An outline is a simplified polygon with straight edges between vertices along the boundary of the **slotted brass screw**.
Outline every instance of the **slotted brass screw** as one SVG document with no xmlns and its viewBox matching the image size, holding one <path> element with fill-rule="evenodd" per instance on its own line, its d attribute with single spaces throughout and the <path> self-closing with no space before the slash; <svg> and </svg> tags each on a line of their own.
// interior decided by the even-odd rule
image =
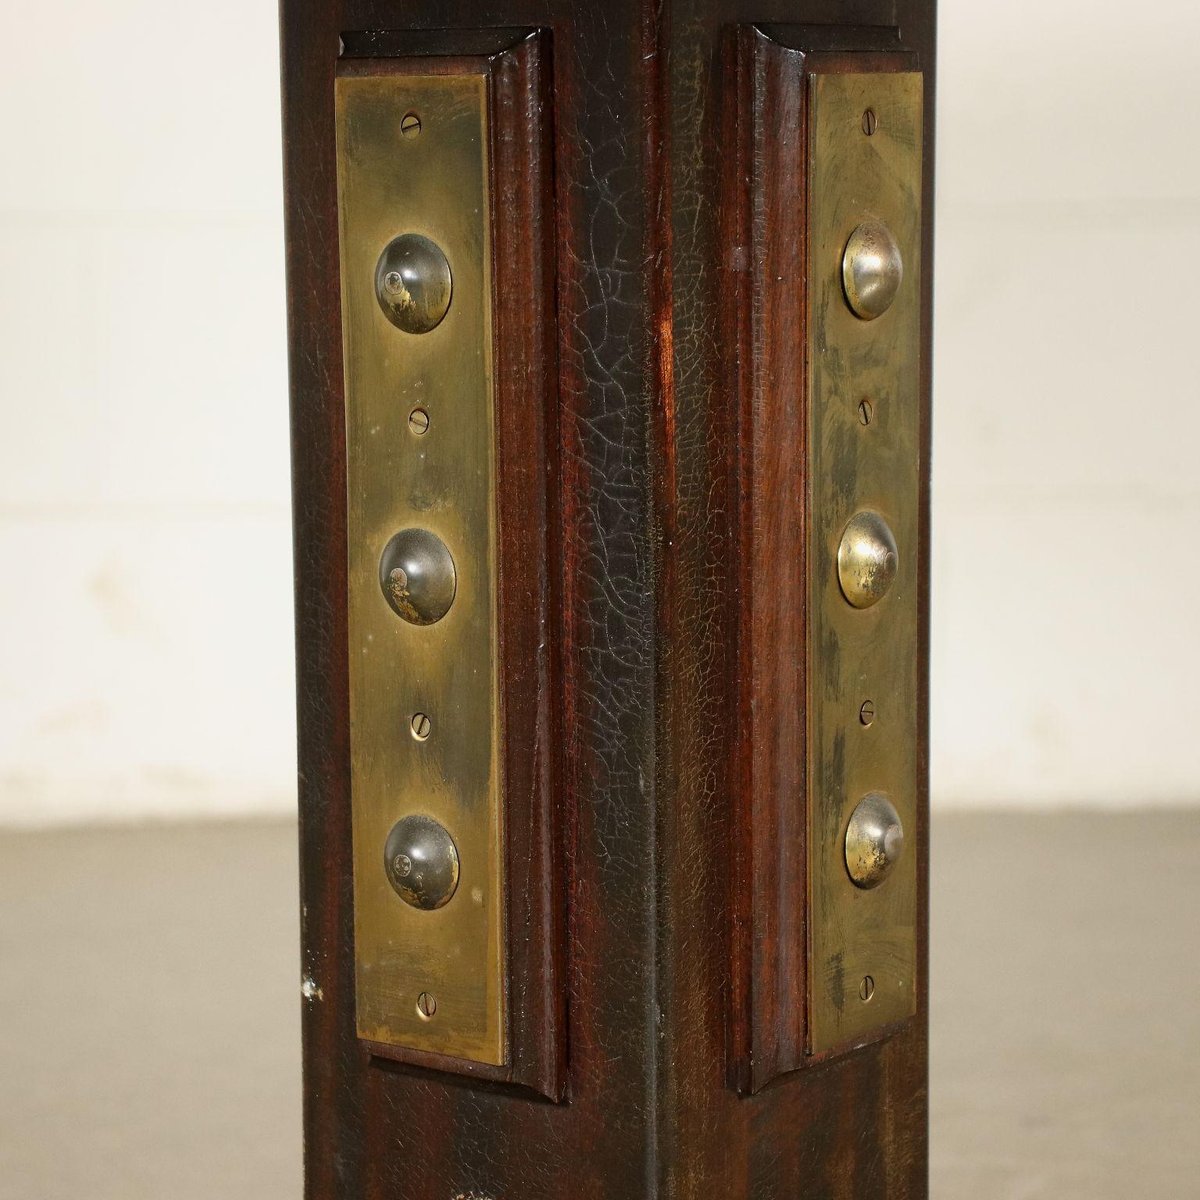
<svg viewBox="0 0 1200 1200">
<path fill-rule="evenodd" d="M 430 424 L 430 418 L 428 413 L 425 409 L 417 407 L 410 412 L 408 419 L 409 429 L 418 436 L 426 434 Z"/>
<path fill-rule="evenodd" d="M 868 699 L 862 703 L 859 712 L 859 718 L 862 725 L 866 726 L 870 726 L 875 718 L 876 714 L 876 708 L 873 700 Z"/>
<path fill-rule="evenodd" d="M 437 1003 L 435 997 L 431 994 L 427 992 L 423 992 L 418 996 L 417 1005 L 417 1009 L 420 1016 L 424 1019 L 428 1020 L 433 1018 L 437 1009 Z"/>
<path fill-rule="evenodd" d="M 408 138 L 412 138 L 419 135 L 422 127 L 420 117 L 414 112 L 407 112 L 401 120 L 401 131 L 403 135 Z"/>
<path fill-rule="evenodd" d="M 861 980 L 859 991 L 860 998 L 863 1002 L 867 1002 L 872 998 L 875 988 L 875 982 L 872 976 L 867 975 Z"/>
<path fill-rule="evenodd" d="M 411 730 L 414 737 L 418 740 L 424 741 L 429 737 L 431 730 L 431 721 L 427 714 L 420 712 L 413 714 L 411 720 Z"/>
<path fill-rule="evenodd" d="M 858 408 L 858 412 L 860 423 L 864 426 L 870 425 L 873 415 L 873 407 L 872 402 L 868 399 L 864 398 L 859 403 Z"/>
<path fill-rule="evenodd" d="M 870 136 L 876 131 L 878 124 L 878 119 L 875 112 L 872 108 L 868 108 L 863 112 L 862 123 L 862 128 L 865 135 Z"/>
</svg>

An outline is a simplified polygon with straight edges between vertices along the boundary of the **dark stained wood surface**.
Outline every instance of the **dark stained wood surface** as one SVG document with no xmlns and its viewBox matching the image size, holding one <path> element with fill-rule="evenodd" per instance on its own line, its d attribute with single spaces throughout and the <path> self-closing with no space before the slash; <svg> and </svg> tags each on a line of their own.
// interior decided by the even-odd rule
<svg viewBox="0 0 1200 1200">
<path fill-rule="evenodd" d="M 824 30 L 812 28 L 738 26 L 729 31 L 725 45 L 724 139 L 732 165 L 721 181 L 723 347 L 735 423 L 731 472 L 733 558 L 739 563 L 736 619 L 729 632 L 738 720 L 730 724 L 736 864 L 730 903 L 734 921 L 730 1069 L 735 1086 L 755 1092 L 780 1075 L 817 1062 L 806 1053 L 807 1027 L 809 890 L 806 875 L 808 823 L 806 634 L 809 416 L 807 338 L 809 323 L 805 238 L 808 219 L 809 75 L 820 73 L 915 70 L 916 55 L 899 51 L 898 31 L 878 28 Z"/>
<path fill-rule="evenodd" d="M 672 648 L 657 699 L 662 720 L 659 731 L 660 827 L 664 883 L 663 927 L 672 930 L 672 949 L 662 1001 L 672 1054 L 662 1099 L 665 1194 L 674 1197 L 921 1197 L 927 1193 L 927 995 L 927 873 L 919 878 L 920 979 L 919 1016 L 902 1034 L 838 1059 L 783 1076 L 754 1096 L 739 1096 L 737 1007 L 745 1002 L 745 973 L 736 977 L 716 945 L 739 945 L 738 917 L 746 898 L 731 893 L 748 884 L 735 873 L 748 803 L 734 769 L 738 730 L 747 715 L 734 693 L 739 605 L 715 601 L 743 584 L 731 547 L 736 513 L 736 450 L 731 429 L 736 381 L 728 357 L 740 344 L 728 334 L 717 337 L 729 273 L 747 247 L 727 244 L 720 208 L 732 146 L 728 132 L 739 94 L 721 43 L 738 21 L 778 22 L 791 28 L 767 31 L 787 43 L 829 52 L 863 49 L 863 40 L 834 26 L 899 28 L 901 49 L 917 54 L 926 78 L 925 213 L 932 211 L 935 16 L 932 5 L 847 3 L 764 6 L 751 12 L 736 0 L 714 4 L 695 0 L 674 8 L 672 138 L 677 422 L 673 589 L 660 598 L 661 640 Z M 928 662 L 928 461 L 932 219 L 925 221 L 922 372 L 921 662 Z M 921 780 L 927 780 L 927 678 L 921 669 Z M 920 822 L 916 852 L 927 863 L 926 822 Z M 779 138 L 797 133 L 784 125 Z"/>
<path fill-rule="evenodd" d="M 669 1197 L 918 1197 L 925 1194 L 925 998 L 913 1027 L 888 1041 L 781 1079 L 750 1098 L 738 1093 L 736 1013 L 747 963 L 734 967 L 735 914 L 744 907 L 738 850 L 746 813 L 732 759 L 741 704 L 734 668 L 740 575 L 734 547 L 736 392 L 724 346 L 723 275 L 728 258 L 719 200 L 734 154 L 725 137 L 732 93 L 722 49 L 730 25 L 753 21 L 896 26 L 927 74 L 926 114 L 933 120 L 933 10 L 924 0 L 747 4 L 746 0 L 409 0 L 284 0 L 282 25 L 295 502 L 304 972 L 321 991 L 304 1002 L 306 1190 L 310 1200 L 449 1200 L 461 1194 L 504 1200 Z M 540 261 L 515 263 L 502 297 L 522 270 L 555 272 L 556 342 L 523 348 L 533 378 L 554 362 L 556 385 L 532 390 L 558 406 L 506 435 L 554 440 L 547 518 L 547 618 L 556 655 L 529 668 L 554 701 L 544 731 L 559 758 L 539 758 L 533 774 L 552 783 L 554 823 L 531 833 L 539 872 L 557 858 L 564 897 L 549 904 L 566 926 L 551 958 L 527 970 L 565 973 L 565 1093 L 558 1104 L 510 1083 L 472 1080 L 370 1056 L 354 1036 L 346 656 L 344 439 L 332 95 L 339 40 L 380 53 L 494 54 L 481 29 L 549 31 L 554 212 Z M 528 103 L 542 81 L 514 80 L 513 104 Z M 927 132 L 926 212 L 931 214 L 932 124 Z M 547 181 L 535 172 L 527 186 L 544 199 Z M 924 353 L 927 452 L 928 346 Z"/>
<path fill-rule="evenodd" d="M 802 468 L 807 456 L 806 357 L 807 298 L 805 269 L 807 111 L 803 64 L 751 26 L 733 30 L 725 48 L 727 142 L 736 169 L 725 172 L 722 275 L 727 310 L 724 338 L 734 431 L 732 555 L 738 564 L 736 621 L 730 631 L 738 721 L 733 722 L 731 807 L 737 868 L 729 899 L 734 914 L 731 1073 L 739 1088 L 754 1088 L 801 1063 L 804 1054 L 806 903 L 805 611 L 807 566 L 805 539 L 807 494 Z"/>
<path fill-rule="evenodd" d="M 566 977 L 564 812 L 558 807 L 562 769 L 562 714 L 558 703 L 561 649 L 560 496 L 557 350 L 560 334 L 557 318 L 554 219 L 552 48 L 549 33 L 537 31 L 494 59 L 489 100 L 493 118 L 492 163 L 493 299 L 497 444 L 501 683 L 509 893 L 510 1032 L 514 1078 L 557 1100 L 565 1086 Z"/>
</svg>

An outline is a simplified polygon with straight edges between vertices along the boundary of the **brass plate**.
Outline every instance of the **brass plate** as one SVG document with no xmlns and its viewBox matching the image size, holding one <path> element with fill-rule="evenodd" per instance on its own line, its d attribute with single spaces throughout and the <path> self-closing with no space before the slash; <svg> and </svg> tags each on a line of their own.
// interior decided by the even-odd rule
<svg viewBox="0 0 1200 1200">
<path fill-rule="evenodd" d="M 482 74 L 413 75 L 393 73 L 343 75 L 335 81 L 348 469 L 348 597 L 357 1031 L 367 1041 L 494 1065 L 506 1063 L 504 883 L 497 663 L 495 464 L 486 80 Z M 429 332 L 410 334 L 389 323 L 375 295 L 376 264 L 393 238 L 418 233 L 440 246 L 451 266 L 453 294 L 445 317 Z M 430 530 L 450 548 L 458 586 L 449 612 L 433 625 L 411 625 L 391 610 L 379 586 L 379 558 L 393 533 L 412 527 Z M 413 812 L 433 817 L 450 832 L 461 860 L 458 887 L 447 904 L 431 912 L 409 906 L 393 889 L 384 871 L 384 845 L 395 822 Z M 412 719 L 418 712 L 430 718 L 428 737 L 414 737 Z M 417 1009 L 422 992 L 435 998 L 432 1018 Z"/>
<path fill-rule="evenodd" d="M 810 75 L 808 287 L 809 291 L 810 503 L 808 676 L 810 956 L 808 1053 L 819 1054 L 868 1040 L 915 1013 L 918 808 L 918 558 L 921 241 L 922 81 L 919 73 Z M 842 290 L 842 251 L 855 228 L 870 217 L 885 222 L 898 242 L 904 262 L 903 279 L 891 308 L 872 321 L 852 314 Z M 888 593 L 870 608 L 851 607 L 838 584 L 837 550 L 845 525 L 862 508 L 883 515 L 898 542 L 898 572 Z M 845 834 L 857 802 L 871 792 L 884 792 L 901 816 L 907 849 L 881 885 L 865 891 L 852 883 L 845 861 Z M 869 726 L 859 719 L 860 707 L 873 700 L 876 714 Z M 871 135 L 864 133 L 864 113 L 871 108 L 879 123 Z M 870 422 L 864 425 L 858 407 L 863 399 L 871 402 Z"/>
</svg>

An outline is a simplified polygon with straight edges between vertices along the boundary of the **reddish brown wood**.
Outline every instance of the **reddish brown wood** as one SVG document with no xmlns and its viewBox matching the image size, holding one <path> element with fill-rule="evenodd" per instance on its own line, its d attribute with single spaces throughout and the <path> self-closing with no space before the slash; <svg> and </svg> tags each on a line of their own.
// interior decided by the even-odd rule
<svg viewBox="0 0 1200 1200">
<path fill-rule="evenodd" d="M 916 66 L 914 55 L 896 52 L 894 30 L 839 31 L 835 42 L 813 30 L 776 29 L 786 44 L 749 25 L 730 31 L 726 47 L 730 102 L 725 110 L 726 136 L 734 166 L 723 181 L 724 321 L 730 391 L 737 404 L 731 487 L 735 499 L 734 552 L 739 564 L 733 664 L 740 719 L 732 724 L 733 800 L 739 830 L 737 867 L 729 902 L 734 914 L 733 969 L 737 987 L 731 1007 L 731 1078 L 738 1087 L 755 1092 L 780 1075 L 816 1061 L 806 1053 L 808 912 L 806 727 L 807 545 L 808 338 L 807 247 L 809 108 L 808 77 L 814 73 L 908 70 Z"/>
<path fill-rule="evenodd" d="M 732 161 L 726 122 L 734 99 L 721 46 L 729 27 L 754 21 L 810 21 L 817 29 L 773 40 L 838 50 L 842 25 L 888 27 L 921 59 L 932 120 L 934 11 L 926 0 L 492 0 L 283 0 L 283 42 L 296 551 L 304 972 L 318 989 L 304 1002 L 306 1193 L 312 1200 L 442 1200 L 472 1193 L 492 1200 L 845 1197 L 912 1200 L 925 1194 L 925 1014 L 898 1036 L 743 1095 L 747 1052 L 730 1020 L 755 969 L 737 939 L 740 846 L 747 811 L 730 740 L 745 701 L 736 688 L 739 568 L 734 537 L 737 402 L 722 333 L 728 244 L 718 201 Z M 340 37 L 351 54 L 491 57 L 532 29 L 544 31 L 553 51 L 543 113 L 553 169 L 552 261 L 497 269 L 498 303 L 511 304 L 521 270 L 554 272 L 555 354 L 529 346 L 529 371 L 556 373 L 554 387 L 537 393 L 558 474 L 546 480 L 546 600 L 551 659 L 526 668 L 530 679 L 548 678 L 553 701 L 546 731 L 559 759 L 536 759 L 530 774 L 550 781 L 558 835 L 532 829 L 528 841 L 539 864 L 556 857 L 565 898 L 556 911 L 564 926 L 551 961 L 521 970 L 564 973 L 563 1103 L 549 1103 L 532 1089 L 369 1056 L 354 1036 L 345 625 L 345 490 L 332 87 Z M 535 89 L 528 75 L 505 93 L 528 105 Z M 535 424 L 501 432 L 539 445 Z M 927 154 L 926 211 L 931 213 L 932 153 Z M 930 310 L 927 240 L 925 319 Z"/>
<path fill-rule="evenodd" d="M 807 109 L 802 62 L 752 28 L 742 27 L 730 49 L 737 89 L 730 115 L 737 166 L 729 196 L 727 245 L 737 248 L 726 268 L 730 277 L 731 379 L 738 406 L 735 470 L 737 559 L 739 568 L 736 683 L 741 720 L 736 723 L 734 796 L 740 829 L 738 882 L 730 895 L 738 920 L 733 955 L 741 984 L 732 1004 L 738 1050 L 732 1062 L 739 1085 L 753 1089 L 803 1062 L 806 981 L 805 883 L 806 837 L 805 718 L 806 489 L 804 467 L 807 453 L 805 268 Z"/>
<path fill-rule="evenodd" d="M 562 738 L 561 711 L 559 529 L 557 322 L 550 38 L 544 32 L 527 34 L 514 48 L 491 59 L 489 94 L 492 124 L 491 152 L 497 472 L 500 663 L 507 841 L 510 1040 L 513 1055 L 512 1078 L 556 1099 L 565 1085 L 566 958 L 563 832 L 559 808 Z"/>
<path fill-rule="evenodd" d="M 729 220 L 733 212 L 750 213 L 747 159 L 734 137 L 754 74 L 737 70 L 737 55 L 719 52 L 735 2 L 712 8 L 699 0 L 677 9 L 673 103 L 676 396 L 680 415 L 676 448 L 676 576 L 689 582 L 663 606 L 673 650 L 658 744 L 660 778 L 669 789 L 660 833 L 664 876 L 663 925 L 673 931 L 668 985 L 662 999 L 669 1044 L 676 1049 L 662 1105 L 670 1150 L 667 1195 L 917 1197 L 926 1195 L 926 874 L 919 872 L 921 989 L 917 1018 L 895 1036 L 841 1057 L 783 1074 L 750 1095 L 737 1089 L 751 1086 L 749 987 L 773 985 L 755 976 L 752 954 L 769 969 L 770 950 L 747 936 L 745 890 L 758 886 L 741 852 L 755 797 L 744 795 L 737 751 L 742 723 L 753 718 L 744 692 L 736 691 L 741 606 L 713 600 L 745 585 L 738 556 L 739 462 L 753 446 L 738 439 L 738 380 L 754 347 L 743 326 L 734 276 L 750 265 L 750 221 Z M 932 212 L 933 11 L 923 4 L 880 6 L 829 3 L 801 7 L 788 16 L 826 24 L 764 29 L 771 41 L 837 68 L 839 55 L 879 51 L 882 38 L 916 58 L 926 77 L 924 211 Z M 931 222 L 926 222 L 923 248 L 922 463 L 928 463 Z M 777 113 L 763 133 L 778 144 L 796 136 L 799 128 Z M 921 561 L 921 655 L 927 654 L 928 557 Z M 928 476 L 922 479 L 922 547 L 928 547 Z M 782 1047 L 795 1025 L 762 1031 Z M 927 863 L 926 825 L 919 824 L 916 854 Z M 925 780 L 927 726 L 921 718 L 921 780 Z M 732 959 L 712 953 L 724 938 Z M 710 338 L 718 312 L 723 337 Z M 728 179 L 729 158 L 737 155 L 734 180 Z M 797 76 L 805 65 L 790 55 Z"/>
</svg>

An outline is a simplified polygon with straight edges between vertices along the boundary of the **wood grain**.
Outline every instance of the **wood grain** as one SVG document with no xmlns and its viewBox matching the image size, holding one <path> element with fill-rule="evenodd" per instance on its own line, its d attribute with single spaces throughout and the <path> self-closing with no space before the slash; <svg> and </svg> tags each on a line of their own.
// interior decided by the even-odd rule
<svg viewBox="0 0 1200 1200">
<path fill-rule="evenodd" d="M 736 946 L 745 804 L 736 769 L 738 591 L 735 396 L 728 371 L 727 245 L 720 198 L 731 159 L 726 120 L 733 99 L 722 41 L 731 25 L 762 21 L 897 27 L 932 82 L 934 14 L 929 0 L 609 0 L 410 0 L 284 0 L 282 17 L 296 554 L 304 972 L 321 991 L 304 1001 L 306 1193 L 310 1200 L 443 1200 L 460 1195 L 528 1200 L 673 1198 L 918 1197 L 925 1195 L 925 1011 L 903 1035 L 830 1063 L 785 1075 L 750 1097 L 736 1088 L 747 1055 L 731 1021 L 750 965 Z M 482 28 L 540 29 L 551 49 L 546 88 L 553 177 L 552 260 L 520 268 L 554 273 L 555 345 L 523 350 L 555 377 L 530 403 L 544 414 L 502 436 L 551 442 L 545 539 L 549 658 L 527 666 L 527 678 L 550 680 L 552 755 L 529 769 L 552 788 L 552 824 L 531 832 L 531 874 L 557 864 L 563 897 L 548 904 L 563 926 L 547 971 L 561 970 L 563 1103 L 505 1081 L 481 1081 L 369 1056 L 354 1037 L 345 626 L 345 492 L 332 97 L 339 38 L 389 54 L 478 54 Z M 932 152 L 926 157 L 926 213 L 931 213 Z M 528 80 L 510 92 L 531 104 Z M 503 304 L 522 289 L 498 284 Z"/>
<path fill-rule="evenodd" d="M 771 36 L 754 26 L 731 30 L 725 48 L 729 103 L 725 110 L 725 137 L 733 162 L 725 175 L 721 217 L 727 254 L 722 267 L 727 379 L 738 410 L 731 463 L 734 555 L 738 565 L 737 616 L 730 633 L 739 720 L 731 725 L 737 864 L 729 901 L 734 915 L 731 1080 L 740 1088 L 756 1092 L 781 1074 L 815 1063 L 807 1051 L 810 898 L 806 867 L 808 855 L 808 630 L 807 595 L 810 483 L 809 479 L 808 258 L 810 75 L 818 73 L 914 70 L 916 55 L 898 50 L 897 30 L 840 28 L 832 38 L 813 28 L 774 27 Z"/>
</svg>

